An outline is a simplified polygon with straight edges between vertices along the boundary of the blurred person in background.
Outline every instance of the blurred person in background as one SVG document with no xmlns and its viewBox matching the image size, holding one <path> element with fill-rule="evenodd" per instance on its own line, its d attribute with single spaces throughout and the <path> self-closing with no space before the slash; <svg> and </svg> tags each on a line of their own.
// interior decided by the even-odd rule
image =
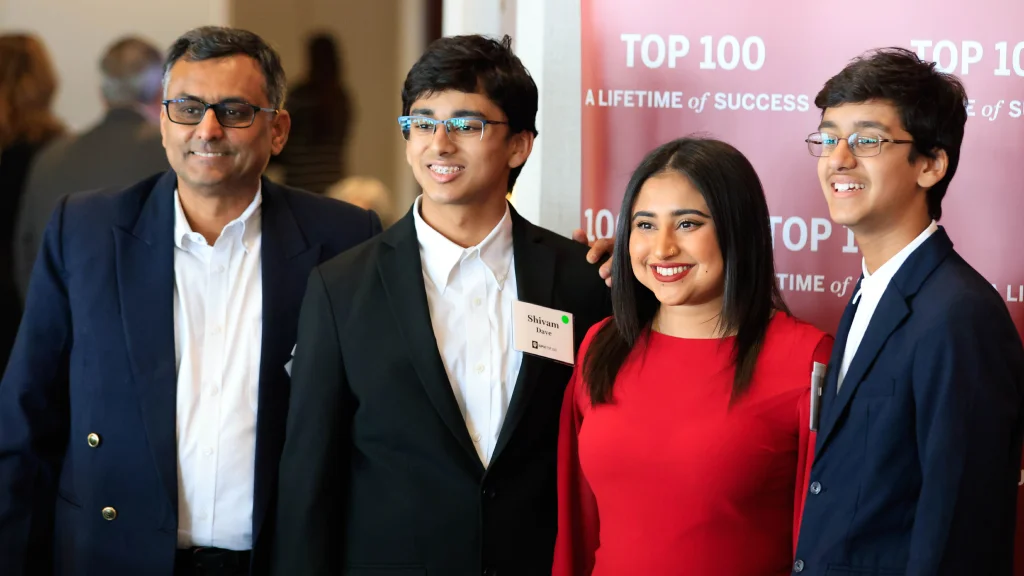
<svg viewBox="0 0 1024 576">
<path fill-rule="evenodd" d="M 318 34 L 310 38 L 307 45 L 308 71 L 305 79 L 289 91 L 286 108 L 292 117 L 292 129 L 287 146 L 275 160 L 276 167 L 280 168 L 288 185 L 322 194 L 332 185 L 347 177 L 345 150 L 351 131 L 353 111 L 349 91 L 344 82 L 343 64 L 339 47 L 333 37 L 328 34 Z"/>
<path fill-rule="evenodd" d="M 44 146 L 63 133 L 63 126 L 52 110 L 52 104 L 57 88 L 57 79 L 52 62 L 42 42 L 37 37 L 21 34 L 0 35 L 0 368 L 5 367 L 17 332 L 21 314 L 21 307 L 15 286 L 12 258 L 14 218 L 18 212 L 28 171 L 33 160 Z"/>
<path fill-rule="evenodd" d="M 29 173 L 14 233 L 14 273 L 20 300 L 24 302 L 30 275 L 46 224 L 60 197 L 71 192 L 108 187 L 123 187 L 156 173 L 166 171 L 169 166 L 161 141 L 159 123 L 163 56 L 155 46 L 139 38 L 125 37 L 116 41 L 108 48 L 99 64 L 102 77 L 102 94 L 107 113 L 99 123 L 84 133 L 59 139 L 40 152 Z"/>
<path fill-rule="evenodd" d="M 371 210 L 378 214 L 385 228 L 391 225 L 395 220 L 391 193 L 382 181 L 376 178 L 367 176 L 351 176 L 328 188 L 325 193 L 329 197 L 351 203 L 367 210 Z"/>
</svg>

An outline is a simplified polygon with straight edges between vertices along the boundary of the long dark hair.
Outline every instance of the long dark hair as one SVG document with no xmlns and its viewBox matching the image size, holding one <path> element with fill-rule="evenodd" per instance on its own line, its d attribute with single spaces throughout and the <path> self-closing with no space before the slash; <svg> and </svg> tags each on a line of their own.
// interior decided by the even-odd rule
<svg viewBox="0 0 1024 576">
<path fill-rule="evenodd" d="M 625 191 L 616 230 L 612 270 L 612 297 L 614 320 L 604 325 L 594 337 L 584 360 L 584 376 L 593 405 L 610 402 L 615 379 L 623 363 L 648 329 L 660 305 L 653 292 L 640 283 L 633 273 L 629 253 L 632 209 L 643 185 L 650 177 L 667 172 L 676 172 L 687 178 L 703 196 L 713 221 L 724 264 L 724 302 L 718 325 L 719 334 L 736 334 L 733 349 L 735 372 L 732 390 L 732 401 L 736 400 L 749 388 L 758 356 L 772 315 L 777 310 L 789 313 L 777 287 L 768 207 L 759 177 L 744 155 L 729 144 L 714 139 L 682 138 L 663 145 L 648 154 L 633 173 Z"/>
</svg>

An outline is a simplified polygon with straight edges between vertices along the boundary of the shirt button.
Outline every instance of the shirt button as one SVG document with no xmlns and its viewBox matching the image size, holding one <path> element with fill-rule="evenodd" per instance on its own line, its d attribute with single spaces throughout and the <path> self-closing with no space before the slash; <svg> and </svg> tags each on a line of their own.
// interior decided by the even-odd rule
<svg viewBox="0 0 1024 576">
<path fill-rule="evenodd" d="M 203 454 L 206 456 L 210 456 L 212 455 L 214 451 L 212 448 L 208 447 L 203 450 Z"/>
<path fill-rule="evenodd" d="M 482 299 L 480 298 L 475 298 L 473 302 L 475 306 L 480 306 L 482 303 Z"/>
<path fill-rule="evenodd" d="M 205 511 L 201 511 L 197 516 L 197 519 L 203 521 L 207 520 L 207 515 Z"/>
<path fill-rule="evenodd" d="M 805 566 L 804 562 L 802 560 L 798 559 L 794 562 L 793 568 L 793 572 L 796 573 L 800 573 L 804 570 Z"/>
<path fill-rule="evenodd" d="M 816 495 L 820 493 L 821 491 L 821 486 L 819 482 L 815 481 L 816 482 L 811 483 L 809 489 L 810 489 L 810 493 Z"/>
<path fill-rule="evenodd" d="M 222 273 L 225 271 L 225 267 L 222 265 L 216 267 L 216 272 L 218 273 Z"/>
<path fill-rule="evenodd" d="M 478 364 L 475 369 L 478 374 L 482 374 L 484 372 L 485 368 L 484 364 Z"/>
<path fill-rule="evenodd" d="M 211 332 L 214 334 L 220 334 L 221 332 L 221 327 L 219 326 L 215 326 L 211 328 Z"/>
<path fill-rule="evenodd" d="M 210 392 L 209 392 L 211 396 L 217 396 L 219 393 L 219 388 L 215 386 L 210 389 Z"/>
</svg>

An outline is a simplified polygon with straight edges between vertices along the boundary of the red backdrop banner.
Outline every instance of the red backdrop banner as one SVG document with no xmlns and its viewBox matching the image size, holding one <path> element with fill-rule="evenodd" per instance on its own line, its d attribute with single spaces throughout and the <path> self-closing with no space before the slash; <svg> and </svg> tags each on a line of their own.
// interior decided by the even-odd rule
<svg viewBox="0 0 1024 576">
<path fill-rule="evenodd" d="M 1024 233 L 1019 224 L 1024 217 L 1024 23 L 1024 2 L 1001 0 L 962 1 L 936 0 L 923 7 L 889 0 L 866 0 L 844 7 L 808 0 L 789 0 L 779 3 L 756 0 L 582 0 L 582 180 L 581 225 L 592 238 L 612 236 L 626 182 L 643 155 L 662 143 L 695 132 L 726 140 L 744 153 L 758 170 L 768 196 L 779 284 L 794 313 L 833 334 L 860 272 L 860 255 L 848 229 L 832 223 L 816 175 L 816 159 L 809 154 L 803 139 L 817 127 L 821 114 L 812 101 L 826 80 L 843 68 L 850 59 L 873 47 L 902 46 L 958 76 L 967 87 L 969 118 L 959 168 L 944 201 L 942 222 L 960 254 L 991 282 L 1007 304 L 1018 329 L 1024 331 Z M 1024 576 L 1024 562 L 1018 561 L 1017 574 Z M 1016 536 L 1024 544 L 1024 523 Z M 1024 510 L 1024 494 L 1017 509 Z"/>
</svg>

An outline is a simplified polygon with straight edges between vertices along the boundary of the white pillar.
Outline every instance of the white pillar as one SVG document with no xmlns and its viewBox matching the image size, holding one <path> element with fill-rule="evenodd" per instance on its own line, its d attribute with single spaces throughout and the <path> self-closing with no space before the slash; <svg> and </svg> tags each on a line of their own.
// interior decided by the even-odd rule
<svg viewBox="0 0 1024 576">
<path fill-rule="evenodd" d="M 513 197 L 516 208 L 528 220 L 543 227 L 567 236 L 580 225 L 581 139 L 581 33 L 580 0 L 516 0 L 516 25 L 515 44 L 517 53 L 537 83 L 539 91 L 538 128 L 539 134 L 532 153 L 517 182 Z"/>
</svg>

